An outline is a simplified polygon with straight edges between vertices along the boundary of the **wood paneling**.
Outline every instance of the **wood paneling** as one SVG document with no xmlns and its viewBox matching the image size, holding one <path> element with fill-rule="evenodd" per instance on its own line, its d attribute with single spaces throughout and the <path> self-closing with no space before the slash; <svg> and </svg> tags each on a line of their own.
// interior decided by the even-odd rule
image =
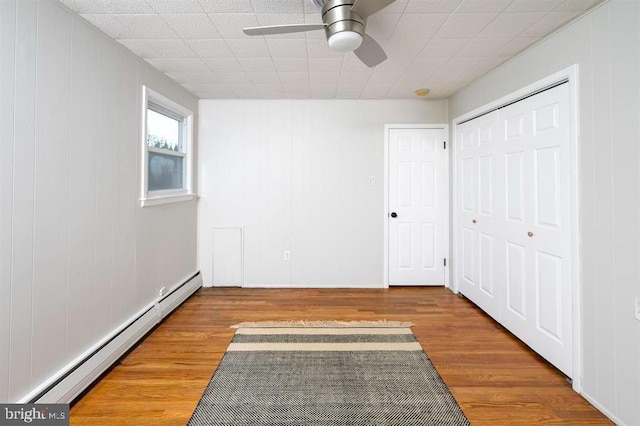
<svg viewBox="0 0 640 426">
<path fill-rule="evenodd" d="M 388 290 L 269 289 L 206 288 L 198 292 L 154 331 L 71 408 L 71 423 L 75 425 L 125 424 L 130 425 L 181 425 L 187 422 L 234 334 L 230 326 L 243 321 L 282 320 L 400 320 L 415 322 L 414 333 L 473 425 L 560 424 L 612 424 L 605 417 L 573 390 L 562 374 L 468 301 L 442 288 L 395 288 Z"/>
<path fill-rule="evenodd" d="M 633 315 L 633 298 L 640 294 L 639 265 L 640 252 L 639 233 L 640 198 L 638 168 L 639 151 L 637 137 L 639 133 L 640 99 L 640 1 L 611 0 L 469 85 L 449 99 L 449 117 L 456 117 L 573 64 L 579 66 L 578 111 L 579 158 L 580 242 L 580 266 L 582 309 L 583 394 L 624 424 L 640 425 L 640 362 L 640 329 Z"/>
<path fill-rule="evenodd" d="M 171 287 L 196 271 L 196 207 L 195 202 L 141 209 L 139 202 L 141 85 L 147 85 L 197 112 L 197 99 L 73 13 L 56 0 L 4 0 L 0 4 L 0 256 L 0 401 L 18 402 L 141 309 L 156 300 L 160 286 Z"/>
</svg>

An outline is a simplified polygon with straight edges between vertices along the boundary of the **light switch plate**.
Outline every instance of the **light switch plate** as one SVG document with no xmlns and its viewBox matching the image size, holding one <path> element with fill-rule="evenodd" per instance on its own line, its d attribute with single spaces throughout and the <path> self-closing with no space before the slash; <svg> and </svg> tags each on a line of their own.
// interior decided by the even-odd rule
<svg viewBox="0 0 640 426">
<path fill-rule="evenodd" d="M 640 297 L 635 297 L 635 319 L 639 320 L 640 322 Z"/>
</svg>

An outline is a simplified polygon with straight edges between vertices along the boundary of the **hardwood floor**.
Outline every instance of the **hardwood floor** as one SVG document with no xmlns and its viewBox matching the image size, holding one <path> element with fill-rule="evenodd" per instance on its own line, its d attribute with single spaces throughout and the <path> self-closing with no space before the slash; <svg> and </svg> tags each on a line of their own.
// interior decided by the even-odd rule
<svg viewBox="0 0 640 426">
<path fill-rule="evenodd" d="M 244 289 L 230 288 L 217 288 L 200 290 L 123 359 L 71 409 L 71 425 L 179 425 L 186 424 L 233 335 L 232 324 L 247 321 L 276 320 L 400 320 L 415 322 L 414 333 L 473 425 L 592 424 L 612 424 L 606 417 L 573 391 L 563 375 L 469 302 L 443 288 L 393 288 L 389 290 Z"/>
</svg>

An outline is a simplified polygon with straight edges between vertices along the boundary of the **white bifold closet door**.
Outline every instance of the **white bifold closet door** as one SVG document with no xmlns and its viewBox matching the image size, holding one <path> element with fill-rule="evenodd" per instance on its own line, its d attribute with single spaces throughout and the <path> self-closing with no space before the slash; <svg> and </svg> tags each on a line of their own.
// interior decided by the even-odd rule
<svg viewBox="0 0 640 426">
<path fill-rule="evenodd" d="M 572 375 L 573 348 L 572 343 L 572 306 L 570 184 L 570 149 L 569 84 L 562 84 L 457 126 L 457 264 L 456 273 L 459 290 L 467 297 L 568 376 Z"/>
</svg>

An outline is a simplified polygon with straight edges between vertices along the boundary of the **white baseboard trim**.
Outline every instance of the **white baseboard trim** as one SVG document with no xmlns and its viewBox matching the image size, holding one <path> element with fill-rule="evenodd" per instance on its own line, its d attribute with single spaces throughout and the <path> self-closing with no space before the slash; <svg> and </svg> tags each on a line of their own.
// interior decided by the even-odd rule
<svg viewBox="0 0 640 426">
<path fill-rule="evenodd" d="M 618 426 L 629 426 L 622 421 L 607 409 L 601 405 L 598 401 L 583 390 L 581 394 L 589 403 L 595 407 L 605 415 Z"/>
<path fill-rule="evenodd" d="M 245 283 L 242 288 L 271 288 L 284 289 L 288 288 L 293 289 L 302 289 L 306 288 L 321 289 L 325 288 L 338 289 L 363 289 L 367 288 L 378 289 L 385 288 L 382 283 L 356 284 L 345 284 L 341 285 L 337 284 L 321 284 L 299 283 L 268 284 Z"/>
<path fill-rule="evenodd" d="M 81 355 L 21 399 L 18 403 L 70 403 L 98 378 L 105 371 L 154 327 L 197 290 L 202 286 L 202 276 L 199 271 L 172 287 L 165 296 L 160 297 L 126 321 Z"/>
</svg>

